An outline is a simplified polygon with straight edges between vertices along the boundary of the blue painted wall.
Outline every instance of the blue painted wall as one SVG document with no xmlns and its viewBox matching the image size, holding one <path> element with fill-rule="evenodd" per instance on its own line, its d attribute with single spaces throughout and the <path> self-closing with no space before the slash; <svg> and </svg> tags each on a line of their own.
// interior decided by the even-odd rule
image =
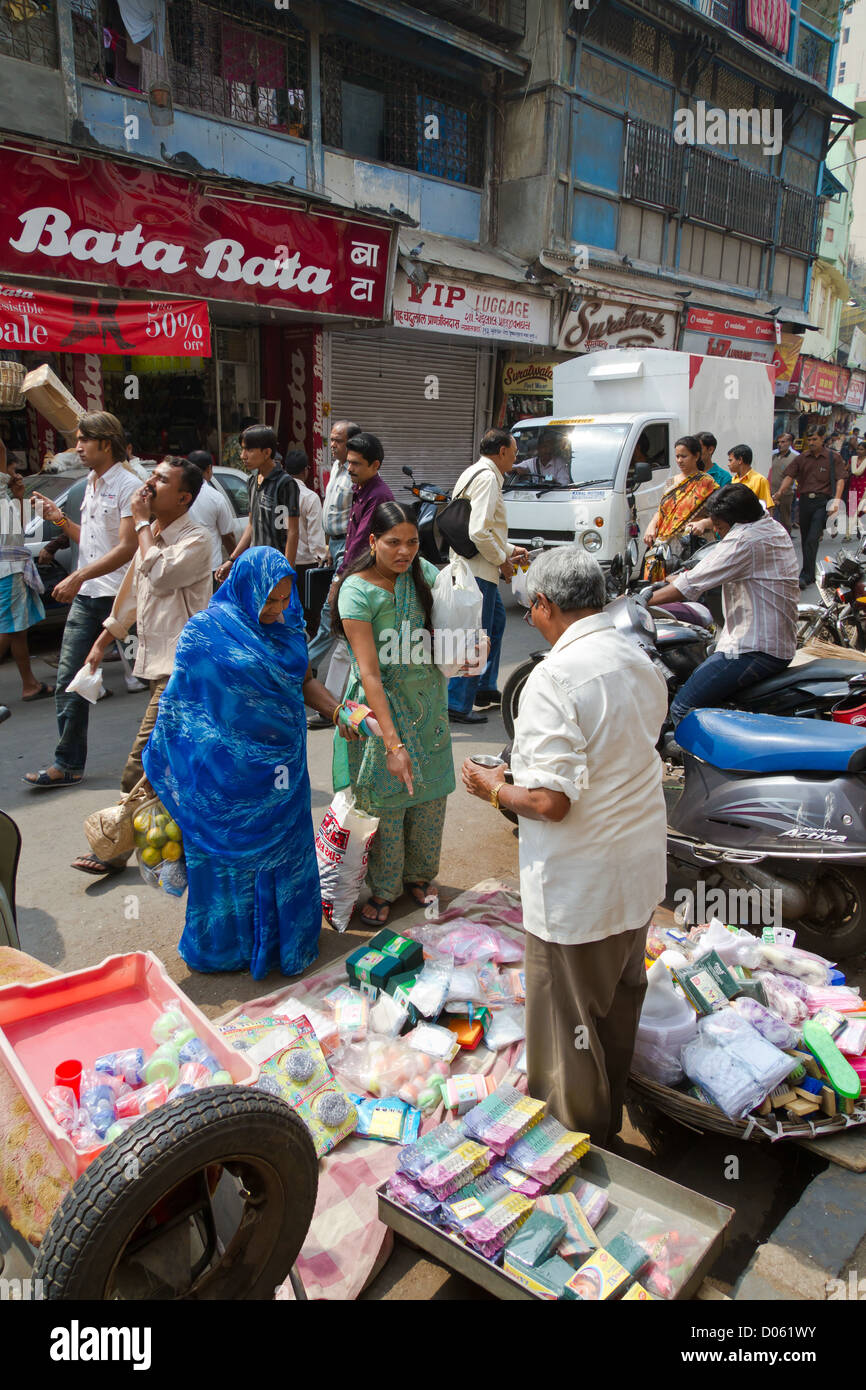
<svg viewBox="0 0 866 1390">
<path fill-rule="evenodd" d="M 147 101 L 106 88 L 80 84 L 81 117 L 96 139 L 108 148 L 145 158 L 151 158 L 164 167 L 160 152 L 160 142 L 164 143 L 169 154 L 184 151 L 192 155 L 206 168 L 211 168 L 224 175 L 263 184 L 293 180 L 296 187 L 307 187 L 307 142 L 273 134 L 256 127 L 242 127 L 205 116 L 175 110 L 173 126 L 154 127 L 149 117 Z M 138 116 L 138 139 L 127 140 L 123 123 L 128 115 Z"/>
</svg>

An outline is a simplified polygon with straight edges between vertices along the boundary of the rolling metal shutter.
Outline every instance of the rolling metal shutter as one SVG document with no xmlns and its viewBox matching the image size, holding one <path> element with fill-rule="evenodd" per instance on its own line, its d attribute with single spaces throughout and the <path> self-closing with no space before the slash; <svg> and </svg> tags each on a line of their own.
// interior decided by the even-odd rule
<svg viewBox="0 0 866 1390">
<path fill-rule="evenodd" d="M 405 463 L 413 468 L 417 480 L 451 487 L 461 473 L 478 455 L 477 394 L 480 349 L 461 345 L 366 339 L 358 335 L 330 333 L 330 419 L 352 419 L 381 438 L 385 455 L 381 473 L 398 500 L 405 500 L 404 487 L 408 481 L 400 470 Z M 439 399 L 425 399 L 425 378 L 437 376 Z"/>
</svg>

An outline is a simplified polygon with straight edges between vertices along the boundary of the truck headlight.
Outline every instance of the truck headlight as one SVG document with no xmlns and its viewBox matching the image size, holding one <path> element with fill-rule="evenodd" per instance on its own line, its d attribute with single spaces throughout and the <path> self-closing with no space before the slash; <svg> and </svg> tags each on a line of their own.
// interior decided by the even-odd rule
<svg viewBox="0 0 866 1390">
<path fill-rule="evenodd" d="M 597 531 L 589 530 L 584 533 L 582 537 L 582 543 L 585 549 L 591 552 L 597 551 L 601 549 L 603 544 L 601 535 Z"/>
</svg>

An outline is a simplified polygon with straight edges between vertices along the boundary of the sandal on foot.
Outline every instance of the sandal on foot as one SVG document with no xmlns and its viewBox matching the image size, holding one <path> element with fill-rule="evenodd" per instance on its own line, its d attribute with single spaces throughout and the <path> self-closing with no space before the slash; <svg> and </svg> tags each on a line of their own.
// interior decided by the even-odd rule
<svg viewBox="0 0 866 1390">
<path fill-rule="evenodd" d="M 37 692 L 28 696 L 22 696 L 22 702 L 27 703 L 53 697 L 54 693 L 54 688 L 43 683 Z"/>
<path fill-rule="evenodd" d="M 376 927 L 383 926 L 387 923 L 391 905 L 389 902 L 383 901 L 371 896 L 361 909 L 359 914 L 361 919 L 367 926 Z M 379 915 L 384 908 L 385 912 L 384 918 Z M 373 909 L 374 916 L 369 914 L 369 909 Z"/>
<path fill-rule="evenodd" d="M 103 861 L 93 854 L 82 854 L 69 866 L 83 872 L 97 876 L 106 875 L 122 872 L 125 867 L 125 862 L 111 861 Z"/>
<path fill-rule="evenodd" d="M 407 882 L 403 885 L 405 889 L 416 903 L 421 906 L 427 906 L 430 883 L 419 882 Z"/>
<path fill-rule="evenodd" d="M 22 780 L 29 786 L 40 789 L 58 788 L 79 784 L 83 779 L 83 774 L 76 774 L 65 772 L 58 778 L 49 777 L 47 770 L 40 770 L 38 774 L 26 774 Z"/>
</svg>

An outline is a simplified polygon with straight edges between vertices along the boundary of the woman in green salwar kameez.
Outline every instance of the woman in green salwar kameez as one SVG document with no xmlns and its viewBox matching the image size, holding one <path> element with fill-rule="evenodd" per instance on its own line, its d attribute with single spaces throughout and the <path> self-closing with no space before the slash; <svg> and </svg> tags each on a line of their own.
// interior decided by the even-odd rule
<svg viewBox="0 0 866 1390">
<path fill-rule="evenodd" d="M 421 904 L 438 870 L 447 796 L 455 786 L 445 679 L 433 663 L 432 602 L 431 586 L 438 571 L 420 556 L 417 525 L 412 511 L 394 501 L 378 505 L 371 521 L 370 550 L 355 562 L 340 580 L 333 622 L 334 632 L 345 636 L 353 657 L 346 697 L 371 707 L 382 735 L 352 742 L 335 736 L 334 790 L 351 786 L 358 809 L 379 817 L 379 827 L 370 849 L 367 880 L 372 893 L 360 916 L 369 927 L 385 924 L 391 905 L 405 889 Z"/>
</svg>

